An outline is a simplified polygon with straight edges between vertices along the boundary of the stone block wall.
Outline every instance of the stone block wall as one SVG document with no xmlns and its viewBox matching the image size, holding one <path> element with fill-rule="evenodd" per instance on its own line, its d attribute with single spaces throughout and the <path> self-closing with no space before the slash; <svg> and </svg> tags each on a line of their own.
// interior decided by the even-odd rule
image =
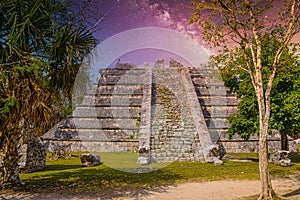
<svg viewBox="0 0 300 200">
<path fill-rule="evenodd" d="M 259 140 L 258 136 L 252 136 L 247 140 L 245 140 L 238 135 L 234 135 L 231 139 L 229 138 L 225 131 L 220 135 L 219 143 L 220 142 L 221 143 L 226 151 L 227 152 L 241 153 L 248 152 L 258 152 Z M 276 152 L 280 150 L 281 150 L 281 142 L 280 135 L 277 131 L 273 131 L 272 135 L 268 135 L 268 151 L 271 152 Z M 292 152 L 297 152 L 297 145 L 295 141 L 291 138 L 289 138 L 289 151 Z"/>
<path fill-rule="evenodd" d="M 236 140 L 232 141 L 228 140 L 229 141 L 220 141 L 220 142 L 223 146 L 226 152 L 243 153 L 258 152 L 259 141 L 257 140 Z M 281 149 L 281 141 L 279 140 L 269 140 L 268 143 L 268 151 L 271 152 L 276 152 Z M 289 143 L 289 148 L 290 152 L 297 152 L 297 146 L 293 140 L 290 140 Z"/>
</svg>

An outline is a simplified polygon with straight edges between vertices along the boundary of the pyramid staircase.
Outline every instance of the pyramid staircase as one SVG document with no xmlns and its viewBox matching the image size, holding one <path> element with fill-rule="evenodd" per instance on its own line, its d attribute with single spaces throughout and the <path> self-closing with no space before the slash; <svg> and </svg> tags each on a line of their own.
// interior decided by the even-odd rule
<svg viewBox="0 0 300 200">
<path fill-rule="evenodd" d="M 223 83 L 219 79 L 217 75 L 218 74 L 215 69 L 207 68 L 189 68 L 189 71 L 195 91 L 197 95 L 199 103 L 205 119 L 205 121 L 213 143 L 216 143 L 221 137 L 223 138 L 228 137 L 226 131 L 230 126 L 229 122 L 227 121 L 227 117 L 231 115 L 237 111 L 238 99 L 235 94 L 230 93 L 228 89 L 224 87 Z"/>
<path fill-rule="evenodd" d="M 127 64 L 117 64 L 115 68 L 102 69 L 100 80 L 84 98 L 82 102 L 76 106 L 71 116 L 63 120 L 45 134 L 43 138 L 49 149 L 52 144 L 62 144 L 69 145 L 72 151 L 120 152 L 129 151 L 139 152 L 139 164 L 146 164 L 153 162 L 167 162 L 176 160 L 185 161 L 207 161 L 216 155 L 211 155 L 211 148 L 218 140 L 220 135 L 229 125 L 226 118 L 231 111 L 226 106 L 236 107 L 236 97 L 228 98 L 221 83 L 209 77 L 214 73 L 212 69 L 198 69 L 185 67 L 171 60 L 170 67 L 165 67 L 161 64 L 157 64 L 153 67 L 137 67 Z"/>
<path fill-rule="evenodd" d="M 94 85 L 91 91 L 85 95 L 83 101 L 75 107 L 72 115 L 63 120 L 45 134 L 43 138 L 48 147 L 51 143 L 60 143 L 70 145 L 71 151 L 96 151 L 101 152 L 124 151 L 136 151 L 138 144 L 138 135 L 140 127 L 141 115 L 141 105 L 143 94 L 143 84 L 145 72 L 144 68 L 136 68 L 127 64 L 113 68 L 103 69 L 101 73 L 101 77 L 98 85 Z"/>
<path fill-rule="evenodd" d="M 203 160 L 203 155 L 200 146 L 201 146 L 193 117 L 191 113 L 191 108 L 187 101 L 187 96 L 185 86 L 182 80 L 183 78 L 180 72 L 171 68 L 155 66 L 153 69 L 153 76 L 155 80 L 153 83 L 152 115 L 151 138 L 151 156 L 153 161 L 161 162 L 165 162 L 177 160 L 196 161 Z"/>
</svg>

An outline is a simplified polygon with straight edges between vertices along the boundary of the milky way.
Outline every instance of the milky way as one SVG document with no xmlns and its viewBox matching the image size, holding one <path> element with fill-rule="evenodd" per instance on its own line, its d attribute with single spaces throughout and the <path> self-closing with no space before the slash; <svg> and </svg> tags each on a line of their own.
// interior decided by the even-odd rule
<svg viewBox="0 0 300 200">
<path fill-rule="evenodd" d="M 150 0 L 113 0 L 111 1 L 103 0 L 98 2 L 97 0 L 99 8 L 102 8 L 102 13 L 104 13 L 113 7 L 101 23 L 100 26 L 103 30 L 96 34 L 100 39 L 104 39 L 115 34 L 129 29 L 143 27 L 160 27 L 169 28 L 180 32 L 188 35 L 192 37 L 199 29 L 196 25 L 187 25 L 187 21 L 191 13 L 190 4 L 190 0 L 183 0 L 179 1 L 173 0 L 164 0 L 160 1 Z"/>
<path fill-rule="evenodd" d="M 98 31 L 94 33 L 95 36 L 100 42 L 106 40 L 106 39 L 124 31 L 144 27 L 158 27 L 172 29 L 196 40 L 200 45 L 204 45 L 200 37 L 198 25 L 188 25 L 188 20 L 191 13 L 191 7 L 190 0 L 115 0 L 101 0 L 99 1 L 95 1 L 97 5 L 95 5 L 102 17 L 98 26 Z M 129 55 L 124 55 L 121 60 L 130 62 L 138 65 L 145 62 L 153 62 L 158 59 L 165 59 L 174 58 L 183 61 L 180 57 L 180 55 L 172 55 L 172 53 L 158 50 L 146 49 L 142 51 L 131 52 Z"/>
<path fill-rule="evenodd" d="M 200 28 L 197 24 L 189 25 L 188 20 L 192 13 L 190 0 L 95 0 L 95 7 L 102 17 L 97 27 L 99 30 L 93 34 L 100 42 L 106 40 L 106 39 L 124 31 L 144 27 L 159 27 L 171 29 L 179 32 L 191 38 L 196 41 L 202 46 L 208 49 L 208 47 L 202 39 L 201 40 Z M 153 62 L 154 59 L 158 59 L 176 57 L 168 53 L 155 50 L 147 49 L 147 50 L 136 52 L 126 56 L 126 55 L 122 58 L 135 64 L 140 64 L 143 62 Z M 295 37 L 294 41 L 300 41 L 300 35 Z M 213 48 L 207 51 L 214 52 Z"/>
</svg>

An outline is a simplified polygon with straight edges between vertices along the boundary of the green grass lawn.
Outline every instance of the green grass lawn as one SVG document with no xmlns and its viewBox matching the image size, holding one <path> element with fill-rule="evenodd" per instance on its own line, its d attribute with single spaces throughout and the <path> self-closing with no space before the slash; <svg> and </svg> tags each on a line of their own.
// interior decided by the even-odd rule
<svg viewBox="0 0 300 200">
<path fill-rule="evenodd" d="M 49 159 L 49 154 L 47 157 L 47 167 L 41 171 L 32 173 L 24 173 L 20 174 L 20 179 L 27 184 L 19 190 L 23 191 L 34 191 L 63 189 L 64 190 L 74 189 L 80 191 L 103 191 L 107 192 L 112 191 L 129 191 L 141 189 L 148 189 L 178 184 L 184 182 L 226 180 L 259 180 L 259 175 L 257 154 L 227 154 L 229 158 L 237 160 L 243 160 L 245 159 L 252 160 L 252 162 L 240 162 L 224 159 L 224 165 L 216 166 L 214 164 L 195 162 L 175 162 L 171 163 L 165 167 L 158 170 L 146 173 L 129 173 L 115 169 L 120 168 L 130 170 L 140 166 L 136 165 L 137 154 L 133 153 L 100 153 L 103 164 L 95 167 L 81 167 L 81 162 L 79 157 L 72 157 L 69 159 L 62 159 L 55 161 Z M 276 177 L 299 176 L 300 168 L 300 153 L 295 153 L 290 155 L 294 165 L 288 167 L 282 167 L 271 164 L 270 171 L 273 178 Z M 156 168 L 163 167 L 157 163 L 150 166 Z M 78 156 L 79 153 L 72 153 Z"/>
</svg>

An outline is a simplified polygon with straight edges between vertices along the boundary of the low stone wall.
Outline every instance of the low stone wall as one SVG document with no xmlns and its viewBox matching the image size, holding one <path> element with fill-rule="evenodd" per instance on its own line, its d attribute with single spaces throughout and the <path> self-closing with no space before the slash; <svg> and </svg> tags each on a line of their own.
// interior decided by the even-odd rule
<svg viewBox="0 0 300 200">
<path fill-rule="evenodd" d="M 259 137 L 257 136 L 252 136 L 247 140 L 245 140 L 238 135 L 234 135 L 230 140 L 227 135 L 225 131 L 220 134 L 220 138 L 218 142 L 223 145 L 224 149 L 228 152 L 244 153 L 249 152 L 258 152 L 259 144 Z M 281 137 L 279 132 L 274 130 L 272 134 L 268 136 L 268 151 L 271 152 L 276 152 L 280 150 L 281 150 Z M 297 145 L 295 141 L 290 137 L 288 137 L 289 143 L 289 151 L 292 152 L 297 152 Z"/>
<path fill-rule="evenodd" d="M 226 152 L 239 153 L 258 152 L 259 142 L 258 140 L 231 140 L 233 141 L 227 140 L 229 141 L 219 141 L 220 144 L 222 144 Z M 280 150 L 281 150 L 281 141 L 279 140 L 269 140 L 268 143 L 268 151 L 271 152 L 276 152 Z M 289 143 L 289 151 L 292 152 L 297 152 L 297 147 L 296 143 L 292 140 L 290 140 Z"/>
<path fill-rule="evenodd" d="M 92 152 L 137 152 L 138 150 L 139 140 L 125 141 L 93 141 L 95 142 L 90 141 L 70 140 L 44 140 L 44 144 L 47 152 L 52 152 L 52 148 L 56 145 L 64 145 L 69 147 L 71 152 L 83 152 L 87 151 Z M 258 152 L 258 140 L 231 140 L 223 141 L 219 140 L 217 143 L 222 145 L 226 152 L 230 153 L 241 153 Z M 276 152 L 281 150 L 281 140 L 268 140 L 268 146 L 269 152 Z M 297 152 L 297 145 L 295 141 L 289 139 L 289 152 Z"/>
<path fill-rule="evenodd" d="M 92 152 L 137 152 L 138 150 L 138 146 L 139 142 L 138 140 L 122 141 L 92 141 L 72 140 L 52 140 L 44 139 L 43 142 L 45 146 L 47 152 L 52 152 L 54 147 L 58 145 L 64 145 L 69 147 L 71 152 L 83 152 L 87 151 Z"/>
</svg>

